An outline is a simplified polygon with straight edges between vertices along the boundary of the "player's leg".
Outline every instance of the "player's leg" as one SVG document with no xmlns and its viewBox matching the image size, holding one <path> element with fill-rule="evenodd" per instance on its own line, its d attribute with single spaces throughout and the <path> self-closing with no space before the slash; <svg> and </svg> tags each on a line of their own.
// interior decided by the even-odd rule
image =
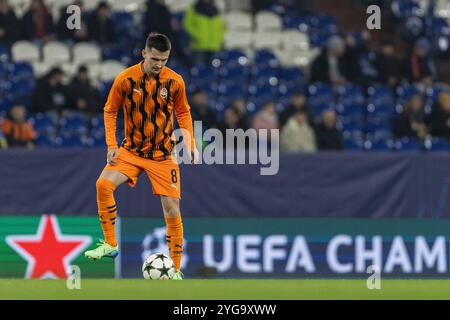
<svg viewBox="0 0 450 320">
<path fill-rule="evenodd" d="M 128 176 L 116 170 L 104 170 L 101 174 L 96 183 L 97 197 L 98 213 L 104 236 L 105 242 L 115 247 L 117 243 L 115 232 L 115 222 L 117 215 L 117 207 L 114 196 L 114 192 L 117 187 L 129 180 Z"/>
<path fill-rule="evenodd" d="M 107 164 L 96 183 L 98 211 L 100 223 L 103 231 L 105 241 L 102 241 L 96 249 L 85 252 L 85 256 L 92 259 L 99 259 L 103 257 L 115 257 L 118 253 L 118 247 L 116 238 L 115 225 L 117 214 L 117 208 L 114 196 L 114 192 L 117 187 L 127 181 L 132 187 L 136 184 L 138 177 L 143 170 L 134 163 L 134 158 L 120 147 L 117 161 L 115 165 Z"/>
<path fill-rule="evenodd" d="M 115 258 L 118 254 L 118 247 L 115 230 L 115 223 L 117 215 L 117 208 L 114 197 L 114 190 L 120 185 L 129 180 L 128 176 L 116 170 L 103 170 L 96 183 L 98 214 L 105 241 L 100 241 L 97 248 L 85 252 L 85 257 L 96 260 L 105 257 L 110 257 Z"/>
<path fill-rule="evenodd" d="M 177 198 L 161 195 L 161 200 L 166 226 L 166 239 L 169 250 L 170 256 L 174 263 L 177 273 L 174 278 L 178 279 L 182 279 L 182 275 L 180 271 L 182 255 L 183 251 L 183 227 L 179 203 L 179 198 Z"/>
<path fill-rule="evenodd" d="M 154 194 L 160 196 L 166 225 L 167 244 L 169 249 L 170 256 L 174 263 L 174 265 L 177 270 L 177 278 L 182 276 L 180 271 L 183 247 L 183 224 L 182 224 L 179 201 L 180 197 L 180 189 L 179 168 L 177 163 L 171 159 L 161 161 L 147 161 L 142 165 L 150 180 Z"/>
</svg>

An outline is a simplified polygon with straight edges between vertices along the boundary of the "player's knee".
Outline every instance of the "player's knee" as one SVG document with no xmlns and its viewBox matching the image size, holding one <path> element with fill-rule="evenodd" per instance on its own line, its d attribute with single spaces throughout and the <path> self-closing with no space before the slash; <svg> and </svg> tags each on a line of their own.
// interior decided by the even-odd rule
<svg viewBox="0 0 450 320">
<path fill-rule="evenodd" d="M 99 178 L 96 182 L 96 189 L 98 194 L 110 194 L 114 192 L 115 188 L 115 187 L 114 183 L 107 179 L 101 178 Z"/>
<path fill-rule="evenodd" d="M 164 206 L 164 212 L 167 217 L 169 217 L 174 218 L 179 216 L 180 215 L 180 211 L 179 206 L 175 203 L 169 203 Z"/>
</svg>

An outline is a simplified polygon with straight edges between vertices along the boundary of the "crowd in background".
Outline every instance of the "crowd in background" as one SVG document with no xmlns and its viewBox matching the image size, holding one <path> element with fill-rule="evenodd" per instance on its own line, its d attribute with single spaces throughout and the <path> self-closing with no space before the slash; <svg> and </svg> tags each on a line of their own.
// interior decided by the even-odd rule
<svg viewBox="0 0 450 320">
<path fill-rule="evenodd" d="M 425 111 L 424 90 L 439 80 L 436 63 L 431 54 L 430 43 L 425 36 L 415 39 L 405 57 L 399 57 L 394 50 L 394 39 L 386 37 L 376 49 L 371 44 L 370 32 L 363 31 L 359 40 L 350 35 L 336 35 L 329 38 L 326 45 L 312 63 L 309 72 L 309 81 L 327 83 L 335 87 L 351 82 L 366 88 L 373 83 L 384 83 L 394 88 L 403 83 L 414 83 L 418 89 L 407 101 L 403 111 L 391 119 L 395 136 L 423 139 L 430 135 L 450 139 L 450 95 L 442 91 L 429 113 Z M 307 93 L 300 89 L 292 93 L 282 111 L 277 106 L 277 101 L 266 101 L 253 115 L 247 111 L 245 97 L 234 99 L 226 108 L 222 115 L 218 115 L 210 104 L 207 91 L 197 87 L 191 94 L 189 99 L 194 120 L 202 120 L 204 128 L 217 128 L 222 131 L 229 129 L 280 129 L 281 150 L 312 152 L 319 150 L 340 150 L 344 148 L 342 134 L 337 125 L 337 113 L 332 108 L 328 108 L 315 117 L 308 105 Z M 150 32 L 158 31 L 169 36 L 173 46 L 171 58 L 187 68 L 197 65 L 210 63 L 213 56 L 222 48 L 225 30 L 225 21 L 218 8 L 210 0 L 198 0 L 185 13 L 181 21 L 171 14 L 164 0 L 149 0 L 147 5 L 143 38 Z M 74 42 L 93 41 L 105 47 L 114 45 L 118 39 L 110 6 L 105 2 L 100 3 L 95 11 L 89 14 L 83 13 L 82 26 L 80 30 L 70 30 L 65 27 L 68 14 L 62 10 L 59 20 L 55 21 L 42 0 L 33 0 L 29 11 L 19 20 L 8 6 L 8 0 L 0 0 L 0 42 L 10 45 L 21 38 L 43 43 L 55 39 Z M 52 68 L 48 74 L 37 80 L 28 111 L 31 115 L 40 112 L 53 112 L 57 115 L 73 112 L 81 112 L 91 115 L 101 114 L 104 102 L 97 88 L 90 83 L 87 66 L 80 66 L 76 74 L 68 84 L 63 81 L 64 73 L 60 67 Z M 32 146 L 36 135 L 26 116 L 27 108 L 18 100 L 3 121 L 0 139 L 0 146 Z M 279 12 L 290 10 L 307 10 L 307 4 L 299 5 L 294 1 L 279 0 L 275 1 L 252 1 L 252 12 L 273 7 Z M 189 45 L 185 46 L 180 35 L 184 31 L 189 37 Z M 83 8 L 82 0 L 73 2 Z"/>
</svg>

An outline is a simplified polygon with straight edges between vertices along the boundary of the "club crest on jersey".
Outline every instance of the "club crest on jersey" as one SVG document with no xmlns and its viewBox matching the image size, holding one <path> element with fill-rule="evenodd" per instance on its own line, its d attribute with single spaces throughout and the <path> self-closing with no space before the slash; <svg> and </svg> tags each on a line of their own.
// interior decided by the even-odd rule
<svg viewBox="0 0 450 320">
<path fill-rule="evenodd" d="M 166 88 L 162 88 L 160 91 L 160 96 L 164 99 L 166 99 L 168 94 L 168 92 Z"/>
</svg>

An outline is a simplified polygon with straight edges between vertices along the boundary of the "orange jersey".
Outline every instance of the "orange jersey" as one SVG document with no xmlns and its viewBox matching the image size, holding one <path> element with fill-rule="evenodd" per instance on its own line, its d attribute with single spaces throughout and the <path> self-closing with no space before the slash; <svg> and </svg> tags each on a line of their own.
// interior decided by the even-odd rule
<svg viewBox="0 0 450 320">
<path fill-rule="evenodd" d="M 190 107 L 187 100 L 185 83 L 182 77 L 168 67 L 164 67 L 158 75 L 150 79 L 148 75 L 142 71 L 142 62 L 122 71 L 114 81 L 104 108 L 104 114 L 106 141 L 108 148 L 117 147 L 116 130 L 117 113 L 120 107 L 123 107 L 125 137 L 121 146 L 132 153 L 143 158 L 161 161 L 169 158 L 175 143 L 171 138 L 174 127 L 173 120 L 173 112 L 175 112 L 180 128 L 186 129 L 190 135 L 190 149 L 194 146 L 192 119 L 190 112 Z M 182 140 L 187 141 L 184 135 Z"/>
</svg>

